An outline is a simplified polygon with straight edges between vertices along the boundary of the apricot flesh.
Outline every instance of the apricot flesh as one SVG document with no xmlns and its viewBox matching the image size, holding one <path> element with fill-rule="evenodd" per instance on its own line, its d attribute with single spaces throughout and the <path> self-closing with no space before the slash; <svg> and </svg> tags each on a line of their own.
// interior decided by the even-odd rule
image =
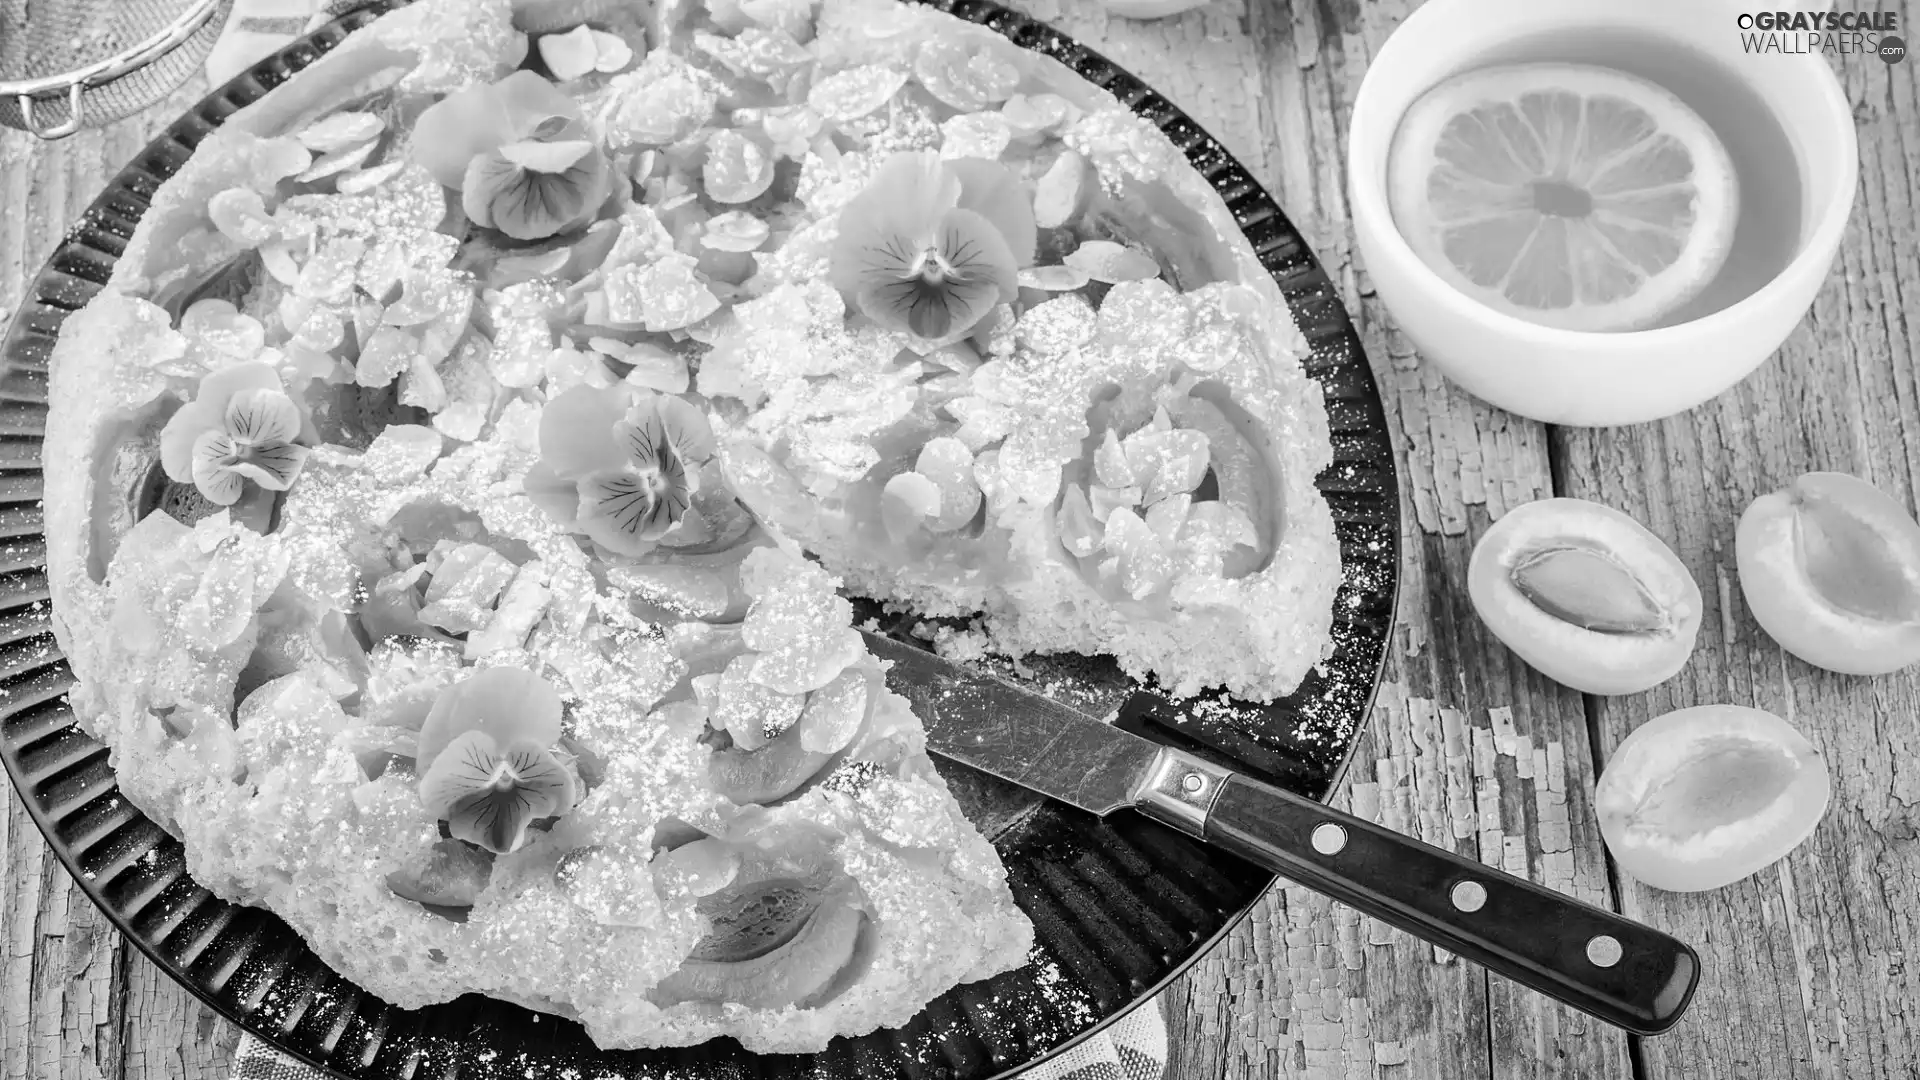
<svg viewBox="0 0 1920 1080">
<path fill-rule="evenodd" d="M 1469 596 L 1477 613 L 1497 638 L 1531 666 L 1557 681 L 1582 692 L 1607 695 L 1639 692 L 1666 680 L 1683 668 L 1692 651 L 1703 607 L 1697 585 L 1668 545 L 1625 514 L 1598 503 L 1555 497 L 1512 508 L 1489 528 L 1474 549 L 1468 573 Z"/>
<path fill-rule="evenodd" d="M 854 958 L 866 918 L 849 887 L 830 890 L 796 926 L 781 926 L 776 945 L 742 959 L 689 958 L 678 970 L 667 976 L 648 996 L 661 1008 L 688 1001 L 740 1004 L 750 1008 L 779 1009 L 809 1001 L 826 988 Z"/>
<path fill-rule="evenodd" d="M 1741 516 L 1736 535 L 1736 563 L 1743 596 L 1759 624 L 1788 652 L 1816 666 L 1846 674 L 1873 675 L 1895 671 L 1920 661 L 1920 525 L 1900 502 L 1864 480 L 1841 473 L 1816 472 L 1801 476 L 1782 489 L 1756 499 Z"/>
<path fill-rule="evenodd" d="M 1645 884 L 1668 891 L 1691 892 L 1721 887 L 1749 876 L 1784 857 L 1812 833 L 1830 801 L 1830 779 L 1825 760 L 1801 733 L 1771 712 L 1736 705 L 1708 705 L 1669 712 L 1637 728 L 1616 748 L 1596 786 L 1595 805 L 1606 846 L 1624 871 Z"/>
</svg>

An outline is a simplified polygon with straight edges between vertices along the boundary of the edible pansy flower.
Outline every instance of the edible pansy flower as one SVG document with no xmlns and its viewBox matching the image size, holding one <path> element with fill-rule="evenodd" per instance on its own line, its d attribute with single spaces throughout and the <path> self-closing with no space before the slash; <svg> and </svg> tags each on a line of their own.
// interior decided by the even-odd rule
<svg viewBox="0 0 1920 1080">
<path fill-rule="evenodd" d="M 519 70 L 496 83 L 469 88 L 434 104 L 422 113 L 413 132 L 413 156 L 442 186 L 461 192 L 463 209 L 474 222 L 520 240 L 542 240 L 587 222 L 606 200 L 612 185 L 612 170 L 604 151 L 588 138 L 576 101 L 539 75 Z"/>
<path fill-rule="evenodd" d="M 239 500 L 247 480 L 268 491 L 285 491 L 293 484 L 308 456 L 305 418 L 274 369 L 266 363 L 252 362 L 224 367 L 201 378 L 195 399 L 173 414 L 161 434 L 162 468 L 175 482 L 192 483 L 205 498 L 216 505 L 231 506 Z"/>
<path fill-rule="evenodd" d="M 537 820 L 563 815 L 571 809 L 578 793 L 573 774 L 552 749 L 561 737 L 562 701 L 546 679 L 520 668 L 485 668 L 439 692 L 424 722 L 418 741 L 419 792 L 425 808 L 448 825 L 450 835 L 503 855 L 525 845 L 528 826 Z"/>
<path fill-rule="evenodd" d="M 587 139 L 552 141 L 526 140 L 510 143 L 473 159 L 466 172 L 462 192 L 463 208 L 475 224 L 494 229 L 518 240 L 539 240 L 565 232 L 588 221 L 607 198 L 611 185 L 611 169 L 603 152 Z"/>
<path fill-rule="evenodd" d="M 569 529 L 584 534 L 610 553 L 641 556 L 680 531 L 690 540 L 704 537 L 707 524 L 689 511 L 700 485 L 701 468 L 714 456 L 713 438 L 702 410 L 677 396 L 643 391 L 624 383 L 605 388 L 582 385 L 564 392 L 543 408 L 539 430 L 541 459 L 526 476 L 526 490 L 536 503 Z"/>
<path fill-rule="evenodd" d="M 925 339 L 950 339 L 966 333 L 999 304 L 1016 298 L 1018 270 L 1033 261 L 1037 235 L 1031 206 L 1016 177 L 1001 164 L 980 159 L 941 160 L 935 151 L 896 153 L 882 163 L 868 187 L 846 205 L 839 218 L 839 232 L 830 259 L 831 280 L 865 316 L 884 327 L 908 332 Z"/>
</svg>

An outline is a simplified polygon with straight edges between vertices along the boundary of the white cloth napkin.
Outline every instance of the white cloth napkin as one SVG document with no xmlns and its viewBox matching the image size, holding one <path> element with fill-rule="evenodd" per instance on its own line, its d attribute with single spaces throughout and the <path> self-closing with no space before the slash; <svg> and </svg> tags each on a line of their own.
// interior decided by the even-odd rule
<svg viewBox="0 0 1920 1080">
<path fill-rule="evenodd" d="M 1022 1074 L 1024 1080 L 1161 1080 L 1168 1057 L 1168 1036 L 1157 998 L 1133 1009 L 1104 1031 L 1062 1055 Z M 222 37 L 205 62 L 210 83 L 217 87 L 298 37 L 333 11 L 353 8 L 359 0 L 238 0 Z M 323 1080 L 322 1074 L 276 1051 L 250 1034 L 242 1038 L 236 1055 L 233 1080 Z"/>
<path fill-rule="evenodd" d="M 1021 1080 L 1161 1080 L 1168 1057 L 1167 1032 L 1157 997 L 1138 1006 L 1104 1030 L 1066 1053 L 1022 1073 Z M 236 1053 L 231 1080 L 327 1080 L 325 1075 L 278 1052 L 250 1034 L 243 1037 Z"/>
</svg>

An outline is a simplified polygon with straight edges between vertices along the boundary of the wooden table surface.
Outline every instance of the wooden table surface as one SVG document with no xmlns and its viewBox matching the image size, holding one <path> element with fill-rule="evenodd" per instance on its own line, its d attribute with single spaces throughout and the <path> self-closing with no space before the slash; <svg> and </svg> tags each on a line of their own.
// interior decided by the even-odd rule
<svg viewBox="0 0 1920 1080">
<path fill-rule="evenodd" d="M 1722 397 L 1664 423 L 1597 431 L 1548 428 L 1480 404 L 1422 361 L 1378 302 L 1354 253 L 1341 164 L 1346 121 L 1362 72 L 1414 0 L 1228 0 L 1162 23 L 1110 20 L 1093 0 L 1022 0 L 1022 6 L 1102 49 L 1194 114 L 1271 188 L 1316 249 L 1355 314 L 1384 391 L 1404 486 L 1404 585 L 1390 668 L 1339 806 L 1671 931 L 1700 950 L 1706 973 L 1689 1017 L 1663 1038 L 1629 1038 L 1294 886 L 1275 888 L 1241 928 L 1166 995 L 1175 1080 L 1570 1077 L 1579 1080 L 1773 1080 L 1787 1077 L 1910 1080 L 1920 1074 L 1920 977 L 1906 955 L 1920 928 L 1920 669 L 1872 680 L 1825 674 L 1785 654 L 1754 624 L 1733 577 L 1733 526 L 1748 501 L 1811 469 L 1850 471 L 1913 505 L 1920 482 L 1920 389 L 1910 357 L 1920 344 L 1920 67 L 1853 55 L 1835 60 L 1859 130 L 1861 179 L 1852 225 L 1815 309 L 1772 362 Z M 1707 610 L 1694 659 L 1678 677 L 1644 695 L 1587 700 L 1529 670 L 1488 635 L 1467 604 L 1465 570 L 1474 540 L 1509 507 L 1554 494 L 1594 499 L 1632 514 L 1674 547 L 1701 585 Z M 1812 838 L 1783 863 L 1715 893 L 1674 896 L 1620 881 L 1609 868 L 1590 806 L 1594 776 L 1612 748 L 1641 721 L 1674 708 L 1712 702 L 1751 704 L 1790 719 L 1823 751 L 1834 773 L 1834 804 Z M 14 799 L 0 821 L 0 1080 L 169 1080 L 226 1076 L 237 1034 L 122 942 L 60 869 Z M 0 133 L 0 321 L 68 224 L 156 126 L 193 99 L 191 87 L 147 117 L 51 146 Z"/>
</svg>

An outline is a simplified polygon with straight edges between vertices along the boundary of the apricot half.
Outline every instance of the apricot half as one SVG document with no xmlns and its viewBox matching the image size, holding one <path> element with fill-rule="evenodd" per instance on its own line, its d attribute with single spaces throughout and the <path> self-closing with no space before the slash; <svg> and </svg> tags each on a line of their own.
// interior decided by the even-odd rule
<svg viewBox="0 0 1920 1080">
<path fill-rule="evenodd" d="M 1779 860 L 1812 833 L 1830 800 L 1830 779 L 1824 759 L 1801 733 L 1772 713 L 1737 705 L 1711 705 L 1682 709 L 1659 716 L 1634 730 L 1615 750 L 1596 786 L 1595 804 L 1605 844 L 1623 870 L 1645 884 L 1668 891 L 1703 891 L 1736 882 Z"/>
<path fill-rule="evenodd" d="M 1901 504 L 1868 482 L 1846 474 L 1819 472 L 1803 475 L 1784 488 L 1755 500 L 1741 516 L 1736 535 L 1736 562 L 1743 595 L 1761 626 L 1786 650 L 1812 664 L 1840 673 L 1870 675 L 1892 672 L 1920 661 L 1920 526 Z"/>
<path fill-rule="evenodd" d="M 1594 502 L 1556 497 L 1519 506 L 1495 522 L 1474 548 L 1467 579 L 1474 608 L 1495 636 L 1535 669 L 1576 690 L 1605 695 L 1639 692 L 1668 679 L 1684 665 L 1692 651 L 1701 616 L 1701 597 L 1696 584 L 1667 544 L 1625 514 Z"/>
</svg>

